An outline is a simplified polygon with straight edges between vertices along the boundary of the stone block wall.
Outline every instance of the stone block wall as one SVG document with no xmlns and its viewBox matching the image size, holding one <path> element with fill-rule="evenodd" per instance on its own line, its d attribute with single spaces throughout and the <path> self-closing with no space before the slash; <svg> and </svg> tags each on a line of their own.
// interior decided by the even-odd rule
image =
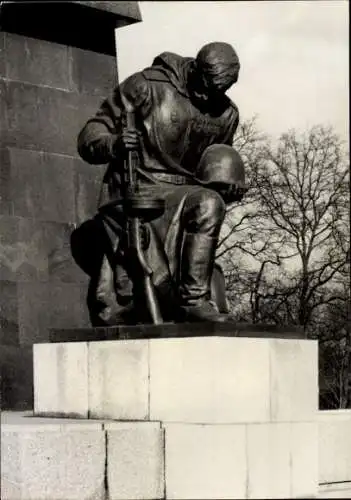
<svg viewBox="0 0 351 500">
<path fill-rule="evenodd" d="M 313 449 L 305 445 L 306 439 L 310 439 L 311 424 L 297 424 L 294 429 L 288 423 L 235 425 L 190 425 L 140 421 L 112 422 L 101 420 L 33 418 L 32 412 L 22 413 L 4 412 L 1 416 L 1 489 L 4 499 L 13 500 L 20 498 L 43 500 L 108 498 L 115 500 L 144 500 L 192 498 L 307 498 L 306 491 L 313 486 L 312 479 L 317 466 L 319 490 L 313 498 L 351 498 L 351 449 L 350 445 L 351 411 L 320 411 L 317 416 L 318 428 L 318 445 Z M 297 490 L 291 487 L 298 477 L 305 479 Z M 213 483 L 214 475 L 222 480 Z M 228 490 L 237 493 L 228 495 Z M 288 453 L 287 440 L 291 451 Z"/>
<path fill-rule="evenodd" d="M 82 327 L 90 325 L 86 304 L 87 278 L 74 262 L 71 256 L 69 243 L 70 235 L 75 226 L 94 215 L 96 209 L 104 167 L 87 165 L 78 157 L 76 145 L 77 134 L 88 118 L 92 115 L 117 82 L 116 61 L 113 56 L 6 32 L 0 32 L 0 290 L 0 352 L 2 408 L 27 408 L 32 406 L 32 343 L 48 339 L 48 328 Z"/>
</svg>

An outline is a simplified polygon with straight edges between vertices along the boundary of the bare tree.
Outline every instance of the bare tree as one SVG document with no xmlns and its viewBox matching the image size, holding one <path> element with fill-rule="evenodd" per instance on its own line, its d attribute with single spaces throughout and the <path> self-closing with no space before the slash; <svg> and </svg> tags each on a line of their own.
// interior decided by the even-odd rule
<svg viewBox="0 0 351 500">
<path fill-rule="evenodd" d="M 227 252 L 227 262 L 239 262 L 243 253 L 251 254 L 256 263 L 256 278 L 251 284 L 251 309 L 254 313 L 252 319 L 257 320 L 271 316 L 276 321 L 289 319 L 306 330 L 313 315 L 325 304 L 338 300 L 339 296 L 337 286 L 333 294 L 329 294 L 329 286 L 345 268 L 350 255 L 348 234 L 349 218 L 349 194 L 347 157 L 342 143 L 332 129 L 316 126 L 307 133 L 300 136 L 293 131 L 281 136 L 275 149 L 266 141 L 260 142 L 256 155 L 250 153 L 253 160 L 249 169 L 255 196 L 246 209 L 250 215 L 247 222 L 251 229 L 241 226 L 241 236 L 236 236 L 234 227 L 232 234 L 234 242 L 222 252 L 222 258 Z M 334 244 L 339 239 L 339 245 Z"/>
<path fill-rule="evenodd" d="M 319 336 L 320 382 L 320 404 L 322 408 L 344 408 L 351 407 L 351 335 L 350 328 L 351 318 L 350 289 L 349 285 L 345 281 L 345 286 L 343 291 L 339 300 L 328 304 L 323 312 L 315 323 Z"/>
<path fill-rule="evenodd" d="M 320 380 L 320 408 L 351 408 L 351 310 L 349 244 L 347 236 L 349 228 L 341 218 L 334 232 L 332 240 L 335 252 L 339 252 L 340 258 L 345 258 L 345 265 L 339 269 L 326 291 L 332 299 L 323 308 L 319 308 L 318 315 L 313 315 L 308 329 L 316 332 L 316 336 L 319 340 Z"/>
<path fill-rule="evenodd" d="M 239 152 L 245 164 L 246 176 L 248 191 L 242 201 L 229 207 L 227 213 L 217 251 L 217 257 L 220 258 L 225 267 L 233 268 L 234 262 L 231 257 L 238 258 L 238 252 L 254 256 L 261 249 L 261 245 L 256 249 L 259 237 L 254 227 L 257 216 L 258 192 L 256 186 L 253 182 L 254 178 L 253 173 L 258 168 L 258 164 L 262 161 L 267 139 L 258 129 L 256 123 L 256 116 L 251 119 L 240 124 L 233 145 L 235 149 Z"/>
<path fill-rule="evenodd" d="M 259 133 L 254 120 L 242 126 L 235 146 L 244 156 L 249 180 L 250 192 L 241 204 L 228 211 L 225 229 L 218 252 L 226 274 L 228 299 L 238 319 L 247 321 L 300 325 L 310 338 L 318 338 L 320 342 L 320 376 L 323 405 L 327 407 L 351 407 L 350 352 L 351 340 L 350 323 L 350 228 L 348 158 L 344 144 L 331 128 L 316 126 L 304 134 L 297 134 L 294 130 L 282 135 L 275 148 Z"/>
</svg>

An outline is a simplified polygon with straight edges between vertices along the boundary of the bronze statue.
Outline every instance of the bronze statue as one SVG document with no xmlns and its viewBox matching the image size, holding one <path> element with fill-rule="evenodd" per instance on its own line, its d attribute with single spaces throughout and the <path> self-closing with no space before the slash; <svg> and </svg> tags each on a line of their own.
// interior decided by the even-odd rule
<svg viewBox="0 0 351 500">
<path fill-rule="evenodd" d="M 219 235 L 225 214 L 226 204 L 240 200 L 245 192 L 243 163 L 239 155 L 232 147 L 233 138 L 239 122 L 238 109 L 224 93 L 238 80 L 240 65 L 236 52 L 228 43 L 215 42 L 204 46 L 195 58 L 182 57 L 166 51 L 154 59 L 152 66 L 131 76 L 115 89 L 111 98 L 105 100 L 94 117 L 87 122 L 78 138 L 78 151 L 83 159 L 92 164 L 109 164 L 104 179 L 100 209 L 94 220 L 85 224 L 72 235 L 72 249 L 74 257 L 91 278 L 87 300 L 93 326 L 123 323 L 174 321 L 199 321 L 222 322 L 228 320 L 223 276 L 219 267 L 215 265 L 215 254 Z M 91 225 L 93 233 L 92 239 L 87 238 Z"/>
</svg>

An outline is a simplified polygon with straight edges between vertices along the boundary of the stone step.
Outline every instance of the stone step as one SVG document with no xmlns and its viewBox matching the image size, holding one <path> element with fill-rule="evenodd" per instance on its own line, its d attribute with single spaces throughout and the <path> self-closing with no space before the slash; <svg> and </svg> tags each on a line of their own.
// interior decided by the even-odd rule
<svg viewBox="0 0 351 500">
<path fill-rule="evenodd" d="M 338 484 L 343 485 L 351 484 L 351 409 L 332 410 L 320 411 L 318 416 L 319 440 L 319 450 L 320 455 L 319 474 L 320 482 L 326 484 L 334 484 L 336 489 Z"/>
<path fill-rule="evenodd" d="M 45 418 L 37 417 L 30 413 L 3 413 L 1 431 L 1 491 L 3 500 L 117 500 L 149 500 L 168 499 L 181 500 L 204 499 L 304 498 L 317 496 L 318 486 L 317 470 L 318 448 L 316 426 L 310 422 L 246 424 L 177 424 L 157 422 L 115 422 L 106 420 Z"/>
<path fill-rule="evenodd" d="M 336 498 L 351 499 L 351 481 L 344 481 L 346 482 L 334 483 L 324 483 L 319 485 L 318 498 L 323 499 L 329 499 Z"/>
<path fill-rule="evenodd" d="M 159 422 L 112 422 L 88 420 L 48 418 L 39 418 L 29 413 L 2 413 L 1 431 L 1 499 L 6 500 L 94 500 L 135 500 L 140 499 L 155 500 L 164 498 L 163 433 Z"/>
</svg>

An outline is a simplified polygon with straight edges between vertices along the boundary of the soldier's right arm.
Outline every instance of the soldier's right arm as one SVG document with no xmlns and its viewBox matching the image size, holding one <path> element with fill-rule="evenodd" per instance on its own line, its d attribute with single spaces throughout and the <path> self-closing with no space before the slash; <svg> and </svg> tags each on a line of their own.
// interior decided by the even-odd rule
<svg viewBox="0 0 351 500">
<path fill-rule="evenodd" d="M 136 111 L 140 111 L 144 115 L 150 107 L 151 95 L 149 86 L 147 81 L 141 72 L 134 74 L 128 78 L 119 86 L 114 91 L 112 97 L 105 99 L 94 117 L 88 120 L 78 136 L 78 152 L 83 159 L 89 163 L 94 164 L 106 164 L 113 160 L 118 154 L 119 150 L 117 146 L 122 135 L 123 129 L 122 119 L 123 107 L 121 100 L 121 93 Z"/>
</svg>

